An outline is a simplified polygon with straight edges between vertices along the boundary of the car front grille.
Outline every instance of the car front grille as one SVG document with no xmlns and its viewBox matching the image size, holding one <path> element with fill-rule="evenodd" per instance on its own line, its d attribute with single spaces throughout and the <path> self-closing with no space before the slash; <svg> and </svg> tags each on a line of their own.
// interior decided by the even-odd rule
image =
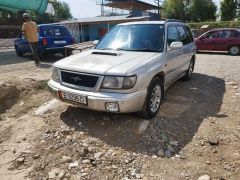
<svg viewBox="0 0 240 180">
<path fill-rule="evenodd" d="M 99 76 L 94 75 L 80 74 L 72 72 L 61 71 L 61 77 L 62 81 L 64 84 L 77 86 L 90 88 L 94 88 L 99 78 Z"/>
</svg>

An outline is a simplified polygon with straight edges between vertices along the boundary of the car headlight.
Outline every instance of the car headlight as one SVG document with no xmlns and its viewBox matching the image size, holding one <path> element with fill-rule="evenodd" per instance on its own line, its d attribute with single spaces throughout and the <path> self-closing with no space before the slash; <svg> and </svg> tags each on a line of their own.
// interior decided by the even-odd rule
<svg viewBox="0 0 240 180">
<path fill-rule="evenodd" d="M 105 76 L 104 81 L 103 79 L 102 87 L 100 88 L 107 89 L 130 89 L 134 87 L 136 83 L 137 77 L 135 76 L 122 77 L 110 76 Z"/>
<path fill-rule="evenodd" d="M 57 82 L 60 82 L 60 74 L 59 76 L 60 72 L 59 74 L 59 69 L 58 69 L 54 67 L 52 67 L 52 72 L 51 79 Z"/>
</svg>

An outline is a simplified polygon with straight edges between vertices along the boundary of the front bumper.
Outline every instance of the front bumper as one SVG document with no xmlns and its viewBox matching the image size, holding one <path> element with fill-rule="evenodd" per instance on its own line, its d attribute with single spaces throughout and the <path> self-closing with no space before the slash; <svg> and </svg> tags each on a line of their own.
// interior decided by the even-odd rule
<svg viewBox="0 0 240 180">
<path fill-rule="evenodd" d="M 83 91 L 70 88 L 63 86 L 59 83 L 56 82 L 52 80 L 48 81 L 48 86 L 49 90 L 53 96 L 62 101 L 88 109 L 99 111 L 111 112 L 106 109 L 106 103 L 117 103 L 119 107 L 119 113 L 125 113 L 136 112 L 141 110 L 145 101 L 147 90 L 142 90 L 135 92 L 127 94 L 119 93 L 99 92 L 95 92 Z M 86 105 L 82 105 L 82 104 L 66 100 L 59 97 L 59 91 L 67 92 L 76 94 L 84 96 L 87 96 L 88 104 Z"/>
</svg>

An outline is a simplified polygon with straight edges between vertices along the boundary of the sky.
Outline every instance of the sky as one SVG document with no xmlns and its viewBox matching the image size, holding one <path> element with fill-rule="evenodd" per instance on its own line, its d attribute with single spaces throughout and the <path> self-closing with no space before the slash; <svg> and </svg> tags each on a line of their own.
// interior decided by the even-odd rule
<svg viewBox="0 0 240 180">
<path fill-rule="evenodd" d="M 100 6 L 96 5 L 96 1 L 100 1 L 98 0 L 60 0 L 58 1 L 63 1 L 69 4 L 71 11 L 72 14 L 74 18 L 78 18 L 91 17 L 97 16 L 101 14 L 101 11 Z M 155 1 L 153 0 L 141 0 L 149 3 L 153 3 Z M 220 0 L 213 0 L 215 3 L 219 5 L 220 4 Z"/>
</svg>

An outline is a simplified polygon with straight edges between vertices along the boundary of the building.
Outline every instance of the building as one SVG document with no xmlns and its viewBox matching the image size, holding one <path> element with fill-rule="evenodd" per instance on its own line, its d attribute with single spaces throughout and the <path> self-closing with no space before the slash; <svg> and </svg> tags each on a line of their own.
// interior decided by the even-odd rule
<svg viewBox="0 0 240 180">
<path fill-rule="evenodd" d="M 101 16 L 89 18 L 83 18 L 74 20 L 64 21 L 58 23 L 67 27 L 70 31 L 77 42 L 83 42 L 90 41 L 99 40 L 113 27 L 117 24 L 127 22 L 138 21 L 159 20 L 161 15 L 158 15 L 158 6 L 157 6 L 137 0 L 101 0 Z"/>
</svg>

